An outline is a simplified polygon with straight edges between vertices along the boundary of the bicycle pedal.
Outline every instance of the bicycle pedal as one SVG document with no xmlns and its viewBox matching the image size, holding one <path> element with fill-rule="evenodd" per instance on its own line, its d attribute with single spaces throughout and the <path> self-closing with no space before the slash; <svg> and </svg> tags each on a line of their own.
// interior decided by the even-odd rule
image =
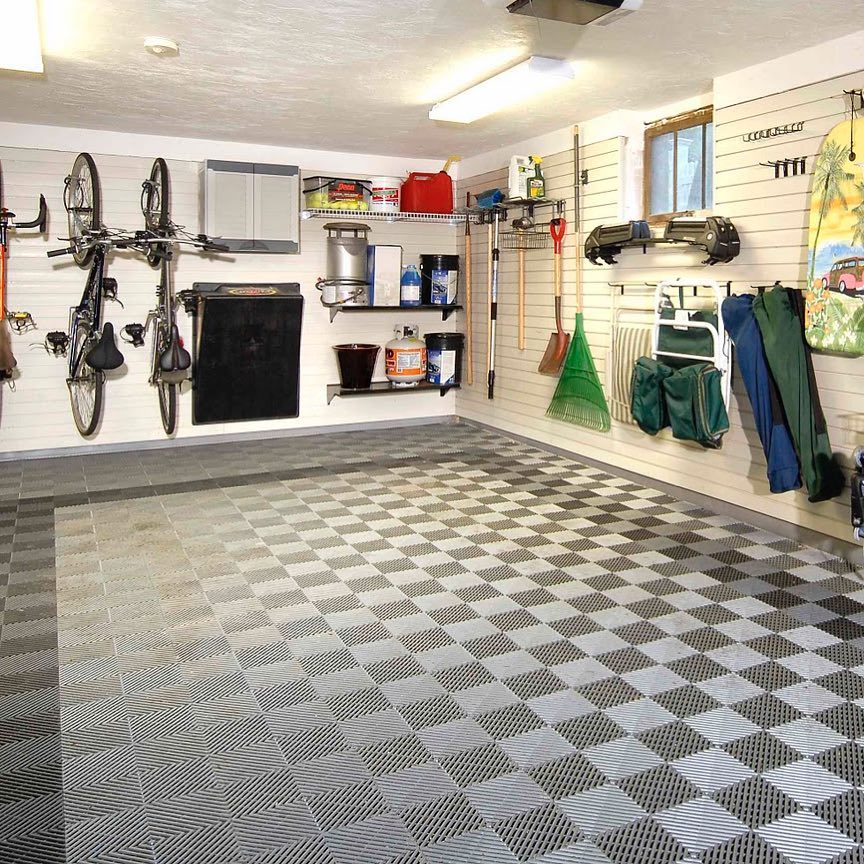
<svg viewBox="0 0 864 864">
<path fill-rule="evenodd" d="M 118 287 L 117 279 L 110 277 L 103 277 L 102 282 L 102 287 L 105 301 L 117 301 Z"/>
<path fill-rule="evenodd" d="M 44 344 L 47 350 L 57 356 L 66 356 L 69 343 L 69 337 L 64 331 L 51 331 L 46 336 Z"/>
<path fill-rule="evenodd" d="M 192 315 L 197 314 L 198 296 L 197 292 L 190 290 L 185 290 L 178 293 L 177 297 L 178 301 L 182 304 L 186 313 Z"/>
<path fill-rule="evenodd" d="M 124 326 L 121 331 L 121 337 L 125 342 L 129 342 L 135 347 L 141 347 L 145 345 L 144 335 L 145 331 L 144 325 L 140 323 L 131 323 Z"/>
<path fill-rule="evenodd" d="M 10 325 L 16 332 L 23 333 L 36 328 L 35 322 L 30 312 L 12 312 L 7 314 Z"/>
</svg>

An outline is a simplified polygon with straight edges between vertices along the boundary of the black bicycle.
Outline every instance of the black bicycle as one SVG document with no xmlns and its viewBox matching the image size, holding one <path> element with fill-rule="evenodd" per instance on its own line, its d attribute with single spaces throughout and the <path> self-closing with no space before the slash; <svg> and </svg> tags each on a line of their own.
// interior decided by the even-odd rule
<svg viewBox="0 0 864 864">
<path fill-rule="evenodd" d="M 148 179 L 142 184 L 141 205 L 146 230 L 136 233 L 133 246 L 144 253 L 150 266 L 160 271 L 160 279 L 156 289 L 156 308 L 150 311 L 144 323 L 129 323 L 121 330 L 121 337 L 136 347 L 144 345 L 147 332 L 153 327 L 150 384 L 157 389 L 162 426 L 168 436 L 176 431 L 178 391 L 182 382 L 190 378 L 192 358 L 184 346 L 176 321 L 177 304 L 172 275 L 172 263 L 176 246 L 186 244 L 211 253 L 228 251 L 228 247 L 216 243 L 204 235 L 192 235 L 172 221 L 170 213 L 170 177 L 165 159 L 157 158 L 154 162 Z"/>
<path fill-rule="evenodd" d="M 49 257 L 71 254 L 80 268 L 90 270 L 80 303 L 70 309 L 68 333 L 53 331 L 47 334 L 46 346 L 53 354 L 68 356 L 68 373 L 67 380 L 73 417 L 80 434 L 85 437 L 93 434 L 100 422 L 104 404 L 105 373 L 121 366 L 125 359 L 116 344 L 113 324 L 103 321 L 104 301 L 117 299 L 117 281 L 105 275 L 108 252 L 113 248 L 129 248 L 130 235 L 106 230 L 101 221 L 101 192 L 98 173 L 92 157 L 84 152 L 76 157 L 71 173 L 65 180 L 64 205 L 68 215 L 70 246 L 65 249 L 48 251 Z"/>
</svg>

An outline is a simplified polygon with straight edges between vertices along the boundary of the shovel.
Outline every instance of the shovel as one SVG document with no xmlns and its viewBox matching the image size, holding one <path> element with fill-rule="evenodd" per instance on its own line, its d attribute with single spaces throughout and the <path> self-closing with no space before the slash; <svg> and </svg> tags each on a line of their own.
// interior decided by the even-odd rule
<svg viewBox="0 0 864 864">
<path fill-rule="evenodd" d="M 558 375 L 567 353 L 570 341 L 570 335 L 563 330 L 562 321 L 562 284 L 561 267 L 562 245 L 566 230 L 566 221 L 562 218 L 555 218 L 550 223 L 550 232 L 554 245 L 554 287 L 556 331 L 551 334 L 548 345 L 539 365 L 538 371 L 542 374 L 554 376 Z"/>
</svg>

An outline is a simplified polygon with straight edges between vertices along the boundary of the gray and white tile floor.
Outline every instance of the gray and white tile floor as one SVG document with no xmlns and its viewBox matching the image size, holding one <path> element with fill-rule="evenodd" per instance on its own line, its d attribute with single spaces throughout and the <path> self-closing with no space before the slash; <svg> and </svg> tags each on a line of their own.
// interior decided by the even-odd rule
<svg viewBox="0 0 864 864">
<path fill-rule="evenodd" d="M 463 425 L 0 464 L 0 862 L 140 864 L 666 864 L 863 864 L 864 827 L 864 585 L 845 562 L 576 462 Z"/>
</svg>

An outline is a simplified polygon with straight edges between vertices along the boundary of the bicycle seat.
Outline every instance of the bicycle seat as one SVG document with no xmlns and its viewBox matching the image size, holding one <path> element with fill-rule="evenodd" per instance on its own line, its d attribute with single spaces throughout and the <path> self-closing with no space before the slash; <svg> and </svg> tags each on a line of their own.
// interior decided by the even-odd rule
<svg viewBox="0 0 864 864">
<path fill-rule="evenodd" d="M 170 345 L 160 354 L 159 363 L 164 379 L 169 381 L 169 376 L 173 373 L 184 373 L 182 377 L 186 377 L 186 372 L 191 366 L 191 355 L 183 346 L 178 327 L 174 325 L 171 332 Z"/>
<path fill-rule="evenodd" d="M 110 322 L 106 322 L 103 327 L 101 338 L 97 344 L 86 356 L 86 361 L 93 369 L 101 371 L 117 369 L 124 363 L 123 355 L 116 346 L 114 328 Z"/>
</svg>

